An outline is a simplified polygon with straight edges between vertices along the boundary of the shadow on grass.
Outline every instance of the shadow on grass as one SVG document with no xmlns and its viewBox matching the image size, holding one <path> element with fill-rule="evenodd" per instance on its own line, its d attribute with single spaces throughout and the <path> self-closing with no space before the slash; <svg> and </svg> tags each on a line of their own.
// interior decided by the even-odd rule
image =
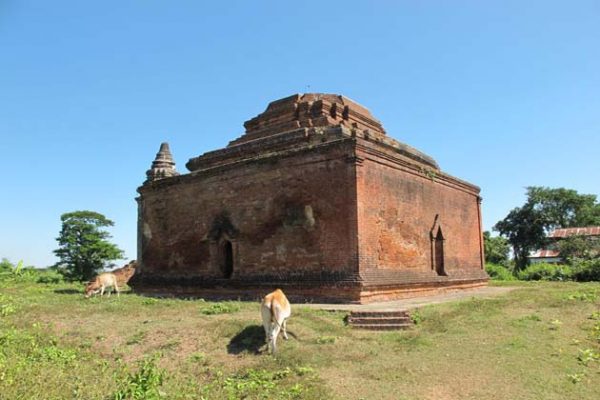
<svg viewBox="0 0 600 400">
<path fill-rule="evenodd" d="M 83 287 L 81 290 L 69 288 L 64 288 L 66 289 L 54 289 L 53 292 L 57 294 L 66 294 L 70 295 L 75 294 L 84 295 L 84 292 Z M 128 291 L 120 291 L 120 295 L 128 295 L 135 294 L 131 291 L 127 290 Z M 105 292 L 104 296 L 107 297 L 108 293 L 109 292 Z M 116 291 L 111 294 L 116 296 Z M 101 297 L 99 296 L 101 295 L 97 294 L 93 296 Z"/>
<path fill-rule="evenodd" d="M 228 354 L 239 354 L 243 352 L 246 352 L 254 354 L 260 354 L 263 346 L 266 348 L 266 339 L 263 326 L 259 325 L 252 325 L 246 327 L 231 339 L 227 346 Z M 289 337 L 299 340 L 296 334 L 288 330 L 287 333 Z M 280 334 L 279 339 L 283 341 L 283 337 Z"/>
<path fill-rule="evenodd" d="M 59 294 L 83 294 L 83 290 L 80 290 L 68 288 L 69 289 L 56 289 L 52 292 Z"/>
<path fill-rule="evenodd" d="M 232 338 L 227 347 L 228 354 L 239 354 L 243 352 L 248 352 L 254 354 L 260 354 L 260 348 L 265 345 L 266 341 L 264 329 L 261 325 L 251 325 L 246 327 Z"/>
</svg>

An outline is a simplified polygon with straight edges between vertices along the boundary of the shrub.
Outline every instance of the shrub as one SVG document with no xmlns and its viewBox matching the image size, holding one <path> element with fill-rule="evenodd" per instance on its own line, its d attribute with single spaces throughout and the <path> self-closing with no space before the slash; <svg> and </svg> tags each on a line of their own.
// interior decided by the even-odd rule
<svg viewBox="0 0 600 400">
<path fill-rule="evenodd" d="M 0 261 L 0 280 L 11 280 L 16 278 L 21 275 L 23 265 L 22 261 L 15 265 L 5 258 Z"/>
<path fill-rule="evenodd" d="M 22 260 L 16 264 L 12 264 L 8 259 L 5 258 L 4 257 L 0 263 L 0 280 L 8 281 L 29 282 L 35 282 L 39 270 L 32 266 L 25 266 Z"/>
<path fill-rule="evenodd" d="M 510 250 L 510 246 L 508 240 L 500 236 L 492 237 L 489 231 L 483 232 L 484 244 L 484 252 L 487 260 L 494 264 L 503 264 L 507 263 L 509 259 L 508 257 Z"/>
<path fill-rule="evenodd" d="M 50 284 L 54 284 L 63 283 L 64 281 L 63 276 L 59 273 L 55 271 L 47 270 L 46 271 L 42 270 L 37 272 L 37 276 L 36 281 L 37 283 Z"/>
<path fill-rule="evenodd" d="M 518 278 L 522 280 L 564 281 L 570 279 L 572 274 L 571 268 L 565 265 L 540 263 L 530 265 L 525 269 L 518 273 Z"/>
<path fill-rule="evenodd" d="M 590 260 L 577 260 L 573 262 L 572 269 L 572 275 L 574 280 L 582 282 L 593 281 L 600 281 L 600 259 L 594 259 Z"/>
<path fill-rule="evenodd" d="M 158 389 L 162 386 L 165 375 L 165 371 L 161 369 L 156 365 L 157 357 L 152 357 L 141 360 L 138 364 L 138 370 L 130 373 L 118 380 L 119 389 L 113 395 L 113 400 L 154 400 L 163 398 L 163 393 Z"/>
<path fill-rule="evenodd" d="M 6 258 L 2 258 L 0 262 L 0 272 L 12 272 L 12 271 L 14 267 L 12 263 Z"/>
<path fill-rule="evenodd" d="M 559 241 L 557 245 L 561 258 L 565 259 L 570 264 L 579 259 L 584 259 L 591 260 L 600 256 L 600 237 L 584 236 L 569 236 L 571 237 L 564 238 Z"/>
<path fill-rule="evenodd" d="M 240 310 L 240 306 L 238 304 L 231 302 L 223 302 L 219 303 L 215 303 L 204 307 L 199 311 L 205 315 L 211 315 L 231 313 L 236 312 Z"/>
<path fill-rule="evenodd" d="M 486 263 L 485 268 L 486 271 L 492 280 L 506 281 L 515 280 L 515 278 L 509 269 L 501 265 L 490 263 Z"/>
<path fill-rule="evenodd" d="M 419 311 L 417 310 L 416 310 L 410 313 L 410 315 L 411 321 L 416 325 L 420 324 L 423 320 L 423 318 Z"/>
</svg>

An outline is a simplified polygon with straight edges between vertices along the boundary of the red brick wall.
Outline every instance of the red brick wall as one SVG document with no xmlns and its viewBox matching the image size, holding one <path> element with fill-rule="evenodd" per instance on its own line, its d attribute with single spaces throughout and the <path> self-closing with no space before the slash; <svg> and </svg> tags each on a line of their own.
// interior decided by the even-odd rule
<svg viewBox="0 0 600 400">
<path fill-rule="evenodd" d="M 220 226 L 214 222 L 220 217 L 222 228 L 232 240 L 234 257 L 234 278 L 286 275 L 293 276 L 302 273 L 340 272 L 357 273 L 357 258 L 354 165 L 345 160 L 351 151 L 350 141 L 343 142 L 321 146 L 289 156 L 247 162 L 241 165 L 165 179 L 141 188 L 142 237 L 141 254 L 142 273 L 159 274 L 168 270 L 168 276 L 190 276 L 219 277 L 220 272 L 211 263 L 211 254 L 217 245 L 211 241 L 211 233 Z M 314 222 L 310 217 L 311 209 Z"/>
<path fill-rule="evenodd" d="M 357 155 L 363 160 L 357 170 L 358 216 L 360 267 L 361 271 L 371 269 L 393 270 L 413 272 L 417 274 L 429 274 L 432 270 L 432 255 L 430 233 L 437 215 L 445 239 L 444 244 L 445 269 L 449 277 L 463 275 L 474 269 L 481 270 L 480 229 L 478 210 L 478 189 L 459 182 L 452 182 L 452 179 L 438 171 L 401 166 L 385 158 L 377 157 L 367 151 L 358 151 Z"/>
</svg>

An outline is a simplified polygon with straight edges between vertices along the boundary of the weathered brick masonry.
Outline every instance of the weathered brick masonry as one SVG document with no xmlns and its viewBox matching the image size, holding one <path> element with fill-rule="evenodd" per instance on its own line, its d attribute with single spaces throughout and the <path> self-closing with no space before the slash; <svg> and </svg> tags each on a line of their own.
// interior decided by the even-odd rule
<svg viewBox="0 0 600 400">
<path fill-rule="evenodd" d="M 388 137 L 380 123 L 363 107 L 342 96 L 304 93 L 270 103 L 265 112 L 245 123 L 246 133 L 223 149 L 206 153 L 186 163 L 190 173 L 182 175 L 176 174 L 168 147 L 163 145 L 148 173 L 148 180 L 139 189 L 138 271 L 129 283 L 140 292 L 213 297 L 257 297 L 276 287 L 282 287 L 292 299 L 350 302 L 364 302 L 419 295 L 445 288 L 463 288 L 487 284 L 487 275 L 483 271 L 479 188 L 441 172 L 433 158 Z"/>
</svg>

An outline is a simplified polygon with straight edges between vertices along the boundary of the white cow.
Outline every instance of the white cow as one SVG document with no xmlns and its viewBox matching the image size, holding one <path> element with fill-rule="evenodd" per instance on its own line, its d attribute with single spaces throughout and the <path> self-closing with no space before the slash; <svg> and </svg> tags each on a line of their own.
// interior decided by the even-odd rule
<svg viewBox="0 0 600 400">
<path fill-rule="evenodd" d="M 261 314 L 267 342 L 267 348 L 272 354 L 276 354 L 276 343 L 278 334 L 282 329 L 284 339 L 288 339 L 286 328 L 287 320 L 291 314 L 291 307 L 289 302 L 282 290 L 278 289 L 273 292 L 265 296 L 261 304 Z"/>
<path fill-rule="evenodd" d="M 119 296 L 119 289 L 117 283 L 117 278 L 115 274 L 111 273 L 103 273 L 95 277 L 94 281 L 89 282 L 86 286 L 85 291 L 85 297 L 88 298 L 92 295 L 100 292 L 100 295 L 103 296 L 105 289 L 110 288 L 117 292 L 117 296 Z M 112 291 L 112 290 L 107 293 L 109 297 Z"/>
</svg>

